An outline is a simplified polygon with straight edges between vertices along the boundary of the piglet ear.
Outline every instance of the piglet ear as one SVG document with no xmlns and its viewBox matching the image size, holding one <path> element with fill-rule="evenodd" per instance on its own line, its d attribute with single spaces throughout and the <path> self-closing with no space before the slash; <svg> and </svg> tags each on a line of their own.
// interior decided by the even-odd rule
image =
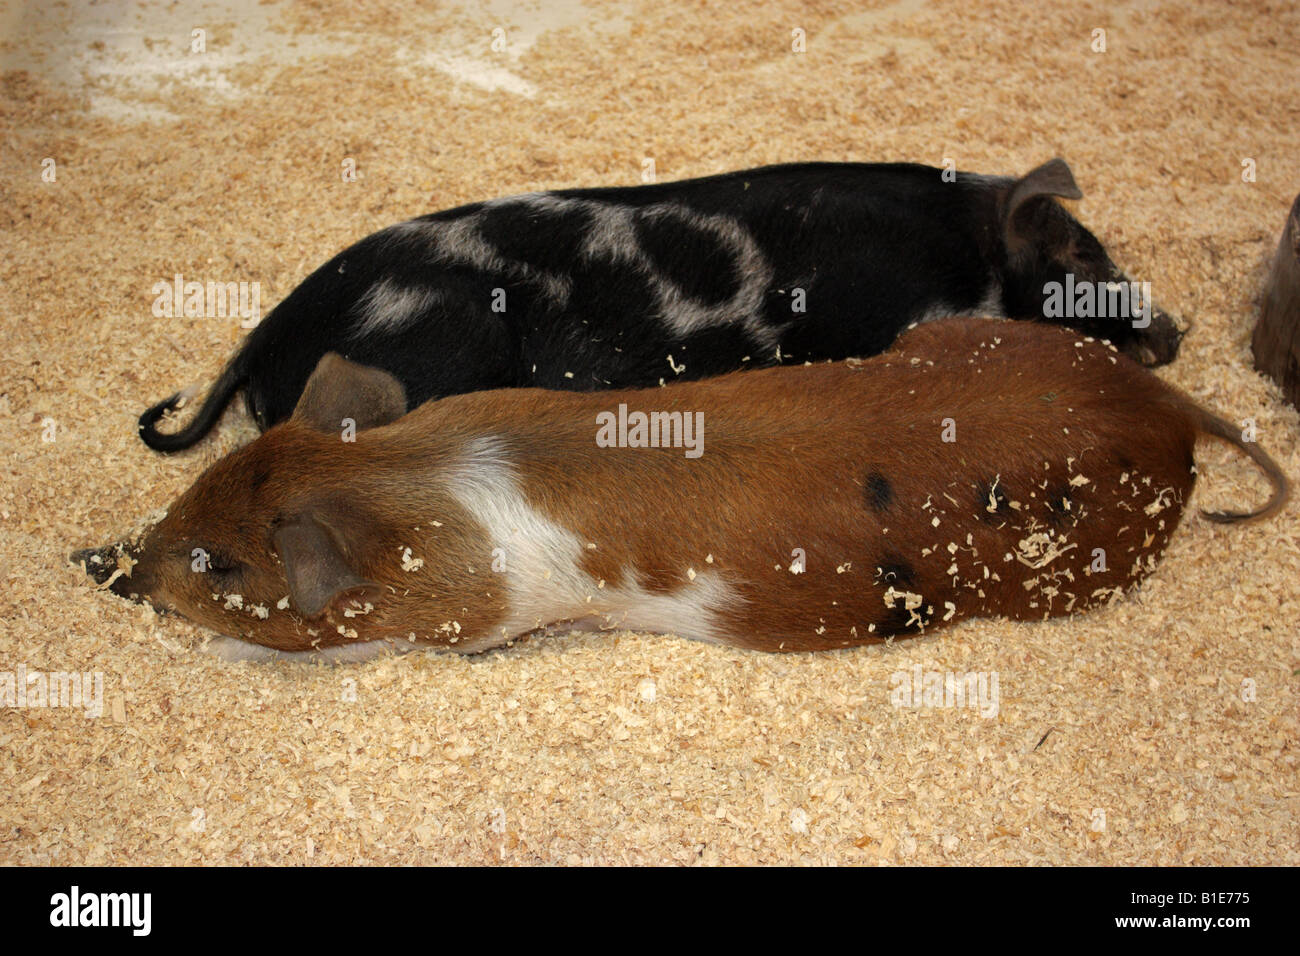
<svg viewBox="0 0 1300 956">
<path fill-rule="evenodd" d="M 1023 243 L 1027 239 L 1023 219 L 1018 214 L 1029 204 L 1044 197 L 1059 197 L 1079 200 L 1082 195 L 1067 164 L 1063 159 L 1055 158 L 1031 171 L 1011 185 L 1005 195 L 1003 210 L 1003 228 L 1008 246 L 1014 248 Z"/>
<path fill-rule="evenodd" d="M 357 430 L 377 427 L 390 423 L 406 413 L 407 406 L 404 388 L 394 376 L 384 370 L 352 362 L 331 351 L 323 356 L 308 381 L 291 418 L 320 431 L 335 431 L 343 429 L 345 420 L 353 421 Z"/>
<path fill-rule="evenodd" d="M 276 550 L 286 571 L 290 599 L 294 607 L 307 618 L 319 617 L 334 602 L 347 597 L 363 597 L 368 591 L 379 592 L 379 586 L 358 576 L 348 562 L 333 531 L 311 515 L 303 515 L 281 524 L 272 537 Z"/>
</svg>

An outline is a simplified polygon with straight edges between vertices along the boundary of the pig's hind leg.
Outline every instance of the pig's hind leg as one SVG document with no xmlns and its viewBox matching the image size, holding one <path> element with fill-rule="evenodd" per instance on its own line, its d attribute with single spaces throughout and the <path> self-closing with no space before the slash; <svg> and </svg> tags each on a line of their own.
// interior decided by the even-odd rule
<svg viewBox="0 0 1300 956">
<path fill-rule="evenodd" d="M 376 312 L 372 297 L 362 296 L 339 326 L 309 341 L 296 340 L 258 351 L 259 360 L 251 364 L 246 392 L 250 410 L 262 429 L 290 417 L 319 359 L 332 350 L 353 362 L 385 370 L 397 378 L 405 390 L 408 410 L 433 398 L 516 385 L 519 345 L 504 315 L 492 312 L 489 288 L 479 297 L 462 290 L 452 293 L 440 287 L 426 295 L 390 296 L 388 313 Z"/>
<path fill-rule="evenodd" d="M 521 385 L 519 372 L 520 343 L 508 313 L 492 310 L 493 290 L 485 285 L 482 289 L 458 290 L 454 295 L 445 291 L 411 320 L 380 334 L 355 336 L 342 353 L 349 360 L 383 369 L 394 375 L 406 390 L 408 408 L 413 408 L 429 400 L 457 394 Z"/>
</svg>

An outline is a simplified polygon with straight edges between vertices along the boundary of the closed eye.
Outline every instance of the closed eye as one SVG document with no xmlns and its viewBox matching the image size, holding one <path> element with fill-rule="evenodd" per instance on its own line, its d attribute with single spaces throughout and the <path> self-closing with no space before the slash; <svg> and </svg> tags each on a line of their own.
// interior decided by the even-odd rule
<svg viewBox="0 0 1300 956">
<path fill-rule="evenodd" d="M 195 545 L 190 551 L 188 557 L 190 561 L 192 570 L 221 575 L 230 574 L 240 569 L 240 562 L 235 559 L 225 552 Z"/>
<path fill-rule="evenodd" d="M 239 562 L 220 552 L 209 552 L 208 569 L 213 572 L 220 573 L 231 573 L 239 568 Z"/>
</svg>

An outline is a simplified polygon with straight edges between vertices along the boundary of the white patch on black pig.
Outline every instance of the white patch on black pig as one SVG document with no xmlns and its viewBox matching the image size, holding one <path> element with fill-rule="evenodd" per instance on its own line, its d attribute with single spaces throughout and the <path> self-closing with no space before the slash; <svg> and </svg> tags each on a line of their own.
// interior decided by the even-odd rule
<svg viewBox="0 0 1300 956">
<path fill-rule="evenodd" d="M 401 286 L 394 278 L 384 278 L 372 285 L 359 302 L 357 307 L 358 317 L 355 333 L 356 337 L 386 333 L 394 331 L 427 312 L 443 299 L 440 290 L 416 286 Z"/>
</svg>

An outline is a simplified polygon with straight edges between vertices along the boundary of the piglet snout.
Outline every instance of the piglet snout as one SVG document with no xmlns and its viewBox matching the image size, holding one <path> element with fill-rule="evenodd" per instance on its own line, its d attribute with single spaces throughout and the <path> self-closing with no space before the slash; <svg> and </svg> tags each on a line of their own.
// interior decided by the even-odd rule
<svg viewBox="0 0 1300 956">
<path fill-rule="evenodd" d="M 1146 329 L 1137 343 L 1135 358 L 1148 367 L 1164 365 L 1174 360 L 1178 353 L 1181 341 L 1187 330 L 1185 324 L 1180 323 L 1170 314 L 1158 309 L 1152 308 L 1150 326 Z"/>
<path fill-rule="evenodd" d="M 102 586 L 110 582 L 120 568 L 124 573 L 118 577 L 129 576 L 131 562 L 120 545 L 115 544 L 99 548 L 84 549 L 73 552 L 69 557 L 71 563 L 82 565 L 87 573 L 97 584 Z"/>
</svg>

